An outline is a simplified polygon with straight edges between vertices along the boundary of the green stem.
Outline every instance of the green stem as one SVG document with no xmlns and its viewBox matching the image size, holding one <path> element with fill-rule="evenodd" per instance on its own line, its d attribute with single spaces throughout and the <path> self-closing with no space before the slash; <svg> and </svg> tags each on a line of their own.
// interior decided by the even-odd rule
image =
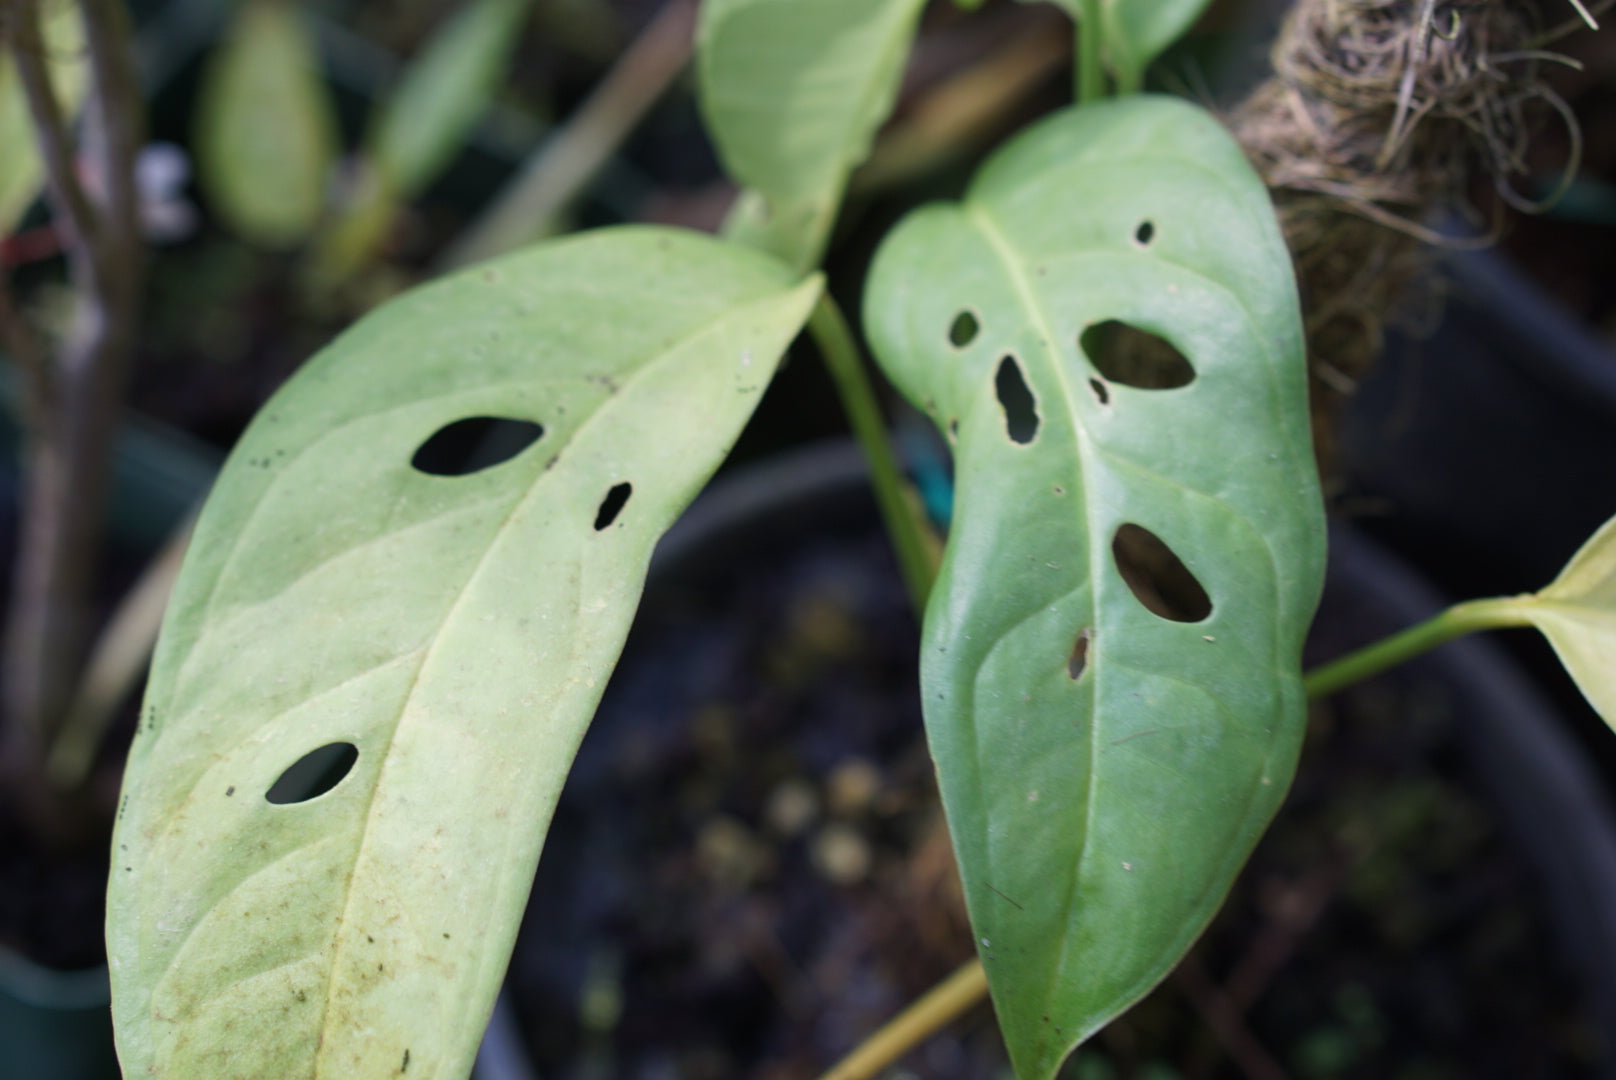
<svg viewBox="0 0 1616 1080">
<path fill-rule="evenodd" d="M 871 481 L 878 506 L 892 543 L 917 616 L 922 613 L 937 570 L 936 543 L 928 539 L 929 526 L 924 520 L 917 502 L 910 497 L 896 458 L 887 439 L 886 428 L 856 342 L 841 311 L 828 294 L 822 295 L 809 319 L 809 330 L 820 350 L 837 389 L 849 424 L 868 462 Z"/>
<path fill-rule="evenodd" d="M 1518 602 L 1512 598 L 1495 598 L 1464 602 L 1449 608 L 1433 618 L 1315 669 L 1304 676 L 1304 687 L 1308 696 L 1314 698 L 1325 696 L 1409 660 L 1422 653 L 1473 631 L 1531 624 L 1520 611 Z"/>
<path fill-rule="evenodd" d="M 1102 33 L 1100 27 L 1101 17 L 1099 0 L 1081 0 L 1081 12 L 1077 30 L 1077 57 L 1076 88 L 1078 104 L 1086 104 L 1100 100 L 1104 94 L 1104 75 L 1101 53 Z"/>
</svg>

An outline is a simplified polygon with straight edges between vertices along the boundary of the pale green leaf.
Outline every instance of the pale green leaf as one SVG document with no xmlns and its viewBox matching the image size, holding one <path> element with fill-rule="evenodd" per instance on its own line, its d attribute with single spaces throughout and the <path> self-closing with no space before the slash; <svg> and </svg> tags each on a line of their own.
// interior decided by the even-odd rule
<svg viewBox="0 0 1616 1080">
<path fill-rule="evenodd" d="M 1191 28 L 1211 0 L 1051 0 L 1081 23 L 1085 6 L 1092 2 L 1098 6 L 1103 54 L 1122 91 L 1132 93 L 1141 86 L 1145 69 L 1163 52 Z"/>
<path fill-rule="evenodd" d="M 1299 651 L 1321 587 L 1323 511 L 1311 454 L 1300 316 L 1289 260 L 1264 187 L 1214 118 L 1178 100 L 1142 97 L 1064 111 L 1029 129 L 986 163 L 961 203 L 921 208 L 899 226 L 878 252 L 866 298 L 865 323 L 882 367 L 954 443 L 958 498 L 943 568 L 926 613 L 921 670 L 926 721 L 975 934 L 1016 1071 L 1023 1080 L 1047 1080 L 1071 1048 L 1144 994 L 1174 965 L 1208 920 L 1287 789 L 1304 727 Z M 1163 540 L 1204 590 L 1210 614 L 1179 610 L 1177 622 L 1145 606 L 1152 590 L 1125 581 L 1113 546 L 1131 524 Z M 1193 377 L 1118 355 L 1088 332 L 1115 320 L 1168 341 L 1188 360 Z M 1173 584 L 1164 564 L 1142 575 L 1168 593 Z"/>
<path fill-rule="evenodd" d="M 701 9 L 698 30 L 698 76 L 701 104 L 707 124 L 726 169 L 740 183 L 759 192 L 764 205 L 738 218 L 732 236 L 775 253 L 801 268 L 817 263 L 849 173 L 866 157 L 877 129 L 891 112 L 923 0 L 706 0 Z"/>
<path fill-rule="evenodd" d="M 407 69 L 399 86 L 375 117 L 367 139 L 367 150 L 380 174 L 401 198 L 411 198 L 433 181 L 455 155 L 490 102 L 506 69 L 528 7 L 528 0 L 472 0 L 433 36 L 421 55 Z"/>
<path fill-rule="evenodd" d="M 422 287 L 376 310 L 308 364 L 261 412 L 233 454 L 203 512 L 163 630 L 126 776 L 109 895 L 109 949 L 120 1057 L 128 1077 L 447 1080 L 466 1076 L 507 961 L 548 821 L 577 745 L 621 648 L 654 543 L 726 454 L 820 290 L 765 255 L 672 229 L 626 228 L 545 244 Z M 480 416 L 542 424 L 543 435 L 508 460 L 465 475 L 429 475 L 412 466 L 419 448 L 447 425 Z M 358 748 L 352 770 L 326 795 L 282 806 L 265 800 L 280 773 L 307 752 L 336 742 Z"/>
<path fill-rule="evenodd" d="M 210 205 L 226 225 L 253 243 L 276 248 L 293 247 L 309 237 L 325 207 L 328 182 L 339 150 L 335 110 L 322 76 L 316 42 L 296 7 L 281 0 L 247 0 L 238 11 L 228 38 L 209 61 L 202 85 L 195 138 L 200 182 Z"/>
<path fill-rule="evenodd" d="M 1144 71 L 1158 56 L 1190 29 L 1208 5 L 1209 0 L 1101 0 L 1104 31 L 1104 52 L 1122 90 L 1132 92 L 1142 84 Z"/>
<path fill-rule="evenodd" d="M 1616 519 L 1607 522 L 1581 547 L 1551 584 L 1536 594 L 1487 602 L 1490 610 L 1528 621 L 1544 633 L 1581 691 L 1606 722 L 1616 728 Z"/>
<path fill-rule="evenodd" d="M 44 184 L 44 171 L 36 146 L 28 105 L 8 49 L 0 48 L 0 237 L 10 233 L 39 194 Z M 89 75 L 82 20 L 78 4 L 54 3 L 43 5 L 41 33 L 48 51 L 48 66 L 59 103 L 66 117 L 76 117 L 84 99 Z"/>
</svg>

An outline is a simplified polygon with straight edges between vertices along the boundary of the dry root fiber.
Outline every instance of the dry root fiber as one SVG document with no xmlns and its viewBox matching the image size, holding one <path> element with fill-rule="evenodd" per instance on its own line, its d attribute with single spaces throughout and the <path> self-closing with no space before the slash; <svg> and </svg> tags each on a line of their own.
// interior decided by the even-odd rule
<svg viewBox="0 0 1616 1080">
<path fill-rule="evenodd" d="M 1507 203 L 1524 205 L 1508 185 L 1522 170 L 1530 122 L 1545 102 L 1567 112 L 1537 78 L 1539 65 L 1551 55 L 1528 48 L 1535 24 L 1522 0 L 1296 0 L 1272 52 L 1273 75 L 1232 111 L 1228 124 L 1270 187 L 1296 264 L 1309 343 L 1314 422 L 1321 464 L 1329 480 L 1336 451 L 1331 416 L 1381 349 L 1384 320 L 1427 261 L 1431 243 L 1449 243 L 1429 230 L 1429 221 L 1467 209 L 1466 194 L 1477 175 L 1490 175 Z"/>
</svg>

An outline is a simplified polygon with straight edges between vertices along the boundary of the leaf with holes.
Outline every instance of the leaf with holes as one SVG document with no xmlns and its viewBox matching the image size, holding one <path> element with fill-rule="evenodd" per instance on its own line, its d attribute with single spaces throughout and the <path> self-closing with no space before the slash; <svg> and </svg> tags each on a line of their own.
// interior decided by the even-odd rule
<svg viewBox="0 0 1616 1080">
<path fill-rule="evenodd" d="M 196 136 L 199 176 L 211 207 L 231 228 L 253 243 L 274 248 L 295 246 L 311 234 L 325 206 L 326 187 L 339 150 L 335 107 L 320 73 L 317 45 L 298 8 L 281 0 L 249 0 L 237 12 L 229 37 L 208 64 L 198 112 Z"/>
<path fill-rule="evenodd" d="M 957 503 L 944 566 L 927 610 L 921 667 L 926 721 L 972 920 L 1017 1074 L 1025 1080 L 1047 1079 L 1072 1047 L 1142 995 L 1170 969 L 1204 926 L 1286 790 L 1303 730 L 1299 651 L 1322 584 L 1322 509 L 1310 451 L 1300 320 L 1288 256 L 1263 187 L 1236 146 L 1209 115 L 1173 99 L 1135 98 L 1060 113 L 1029 129 L 986 163 L 960 204 L 926 206 L 901 223 L 876 256 L 864 316 L 879 361 L 907 396 L 934 418 L 956 449 Z"/>
<path fill-rule="evenodd" d="M 504 969 L 554 801 L 625 636 L 653 544 L 725 455 L 820 290 L 768 257 L 688 232 L 628 227 L 537 247 L 413 291 L 367 317 L 306 366 L 261 412 L 231 457 L 203 513 L 164 627 L 118 813 L 108 932 L 120 1057 L 127 1075 L 182 1080 L 409 1076 L 413 1080 L 466 1076 Z"/>
<path fill-rule="evenodd" d="M 728 229 L 732 237 L 776 254 L 803 270 L 818 261 L 849 173 L 867 156 L 874 133 L 891 111 L 923 0 L 708 0 L 701 6 L 698 30 L 698 77 L 703 116 L 728 173 L 754 192 L 740 203 Z"/>
</svg>

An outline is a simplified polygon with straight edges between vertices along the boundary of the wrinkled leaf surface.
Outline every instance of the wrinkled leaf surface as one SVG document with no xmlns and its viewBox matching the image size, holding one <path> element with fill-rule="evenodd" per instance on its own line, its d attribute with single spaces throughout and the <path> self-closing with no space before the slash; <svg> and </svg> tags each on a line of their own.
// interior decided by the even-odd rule
<svg viewBox="0 0 1616 1080">
<path fill-rule="evenodd" d="M 454 156 L 489 103 L 504 72 L 528 6 L 528 0 L 473 0 L 433 37 L 422 54 L 409 66 L 399 87 L 379 114 L 367 140 L 374 164 L 394 192 L 407 199 L 431 182 Z"/>
<path fill-rule="evenodd" d="M 762 204 L 745 207 L 730 231 L 735 238 L 773 252 L 802 269 L 817 262 L 849 172 L 867 156 L 874 134 L 891 110 L 923 0 L 705 0 L 698 25 L 698 78 L 703 113 L 726 169 L 738 182 L 757 191 Z"/>
<path fill-rule="evenodd" d="M 124 786 L 109 899 L 109 947 L 119 1048 L 126 1076 L 172 1080 L 465 1077 L 508 958 L 550 814 L 580 738 L 622 645 L 653 544 L 726 453 L 818 293 L 817 279 L 797 285 L 785 267 L 757 253 L 677 230 L 623 228 L 530 249 L 411 292 L 367 317 L 311 362 L 261 412 L 233 454 L 203 513 L 165 624 Z M 542 434 L 513 457 L 464 474 L 422 472 L 413 465 L 447 426 L 480 416 L 542 426 Z M 358 755 L 331 790 L 307 801 L 268 802 L 284 770 L 315 748 L 347 743 Z"/>
<path fill-rule="evenodd" d="M 13 231 L 44 185 L 44 175 L 25 96 L 6 43 L 0 37 L 0 149 L 0 237 Z M 63 114 L 76 117 L 83 100 L 89 77 L 81 12 L 76 4 L 52 3 L 41 6 L 41 34 L 49 51 L 48 66 Z"/>
<path fill-rule="evenodd" d="M 1321 586 L 1324 529 L 1306 415 L 1302 338 L 1291 267 L 1264 188 L 1214 119 L 1181 101 L 1136 98 L 1060 113 L 1030 129 L 989 160 L 961 203 L 920 208 L 895 230 L 876 257 L 864 317 L 882 367 L 955 444 L 957 503 L 943 568 L 926 613 L 921 676 L 928 730 L 977 941 L 1018 1076 L 1046 1080 L 1073 1046 L 1146 992 L 1174 965 L 1208 920 L 1287 788 L 1303 730 L 1300 646 Z M 1086 353 L 1092 330 L 1118 321 L 1167 341 L 1192 365 L 1193 379 L 1151 379 Z M 1210 614 L 1164 617 L 1147 605 L 1175 585 L 1168 559 L 1127 581 L 1114 546 L 1144 530 L 1160 539 L 1204 591 Z"/>
<path fill-rule="evenodd" d="M 251 242 L 274 248 L 293 247 L 308 237 L 325 207 L 327 185 L 339 148 L 334 106 L 321 74 L 317 45 L 295 5 L 279 0 L 249 0 L 239 9 L 229 37 L 209 63 L 199 106 L 196 140 L 200 181 L 212 209 L 235 231 Z"/>
</svg>

